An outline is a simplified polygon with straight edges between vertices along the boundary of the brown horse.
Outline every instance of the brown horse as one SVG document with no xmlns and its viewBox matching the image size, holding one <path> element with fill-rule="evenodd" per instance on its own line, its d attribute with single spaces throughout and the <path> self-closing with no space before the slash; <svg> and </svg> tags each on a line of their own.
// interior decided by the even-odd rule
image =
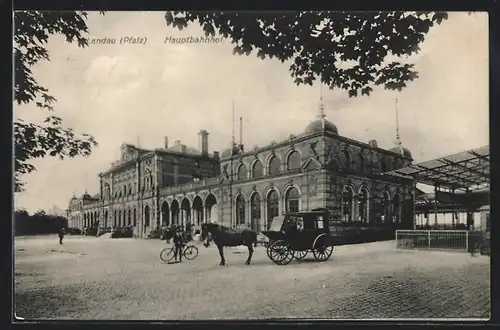
<svg viewBox="0 0 500 330">
<path fill-rule="evenodd" d="M 207 247 L 209 234 L 217 247 L 221 258 L 220 266 L 224 266 L 226 263 L 223 250 L 224 247 L 247 246 L 249 253 L 248 257 L 245 263 L 246 265 L 250 265 L 254 250 L 253 247 L 257 240 L 257 233 L 250 229 L 246 229 L 237 232 L 226 227 L 213 223 L 206 223 L 201 225 L 201 238 L 203 241 L 207 240 L 206 246 Z"/>
</svg>

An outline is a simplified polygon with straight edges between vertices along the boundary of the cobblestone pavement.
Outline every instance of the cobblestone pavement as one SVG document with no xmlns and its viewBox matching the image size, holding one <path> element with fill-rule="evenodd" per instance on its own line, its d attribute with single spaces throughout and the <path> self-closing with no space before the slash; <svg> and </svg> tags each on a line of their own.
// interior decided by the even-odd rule
<svg viewBox="0 0 500 330">
<path fill-rule="evenodd" d="M 252 319 L 292 317 L 297 318 L 353 318 L 357 319 L 402 318 L 490 318 L 490 262 L 488 257 L 456 253 L 396 250 L 394 241 L 337 247 L 329 261 L 322 263 L 314 262 L 312 255 L 302 262 L 294 261 L 287 266 L 277 266 L 268 259 L 264 248 L 256 248 L 252 265 L 244 265 L 248 252 L 242 248 L 226 248 L 227 267 L 218 266 L 219 259 L 217 249 L 200 247 L 200 254 L 194 261 L 171 265 L 160 262 L 159 253 L 166 243 L 155 240 L 111 239 L 70 236 L 61 247 L 56 236 L 30 239 L 15 239 L 15 315 L 28 319 L 124 319 L 128 320 L 149 319 Z"/>
</svg>

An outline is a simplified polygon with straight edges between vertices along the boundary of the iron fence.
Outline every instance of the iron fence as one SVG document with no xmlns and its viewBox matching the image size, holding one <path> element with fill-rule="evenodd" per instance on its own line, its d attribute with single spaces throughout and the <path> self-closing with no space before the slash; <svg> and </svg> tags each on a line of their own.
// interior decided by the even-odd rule
<svg viewBox="0 0 500 330">
<path fill-rule="evenodd" d="M 472 236 L 470 232 L 466 230 L 396 230 L 396 236 L 397 248 L 402 249 L 436 250 L 446 251 L 469 252 L 469 246 L 471 243 Z"/>
</svg>

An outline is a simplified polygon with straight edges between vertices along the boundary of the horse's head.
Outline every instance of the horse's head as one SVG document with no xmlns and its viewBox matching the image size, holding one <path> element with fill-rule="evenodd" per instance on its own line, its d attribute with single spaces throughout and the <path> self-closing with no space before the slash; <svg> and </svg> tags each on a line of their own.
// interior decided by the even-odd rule
<svg viewBox="0 0 500 330">
<path fill-rule="evenodd" d="M 218 230 L 218 225 L 213 223 L 205 223 L 201 225 L 201 239 L 202 241 L 206 240 L 209 235 L 214 236 L 214 235 Z"/>
</svg>

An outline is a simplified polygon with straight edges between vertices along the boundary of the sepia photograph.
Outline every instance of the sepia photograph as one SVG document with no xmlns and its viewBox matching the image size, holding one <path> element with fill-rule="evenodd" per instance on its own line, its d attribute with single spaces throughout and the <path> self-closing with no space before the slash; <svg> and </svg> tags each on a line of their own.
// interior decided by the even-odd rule
<svg viewBox="0 0 500 330">
<path fill-rule="evenodd" d="M 12 323 L 66 320 L 188 321 L 211 320 L 366 320 L 482 321 L 491 318 L 489 88 L 488 14 L 484 12 L 384 12 L 298 11 L 274 12 L 142 11 L 15 11 L 13 17 L 13 105 L 14 173 Z"/>
</svg>

